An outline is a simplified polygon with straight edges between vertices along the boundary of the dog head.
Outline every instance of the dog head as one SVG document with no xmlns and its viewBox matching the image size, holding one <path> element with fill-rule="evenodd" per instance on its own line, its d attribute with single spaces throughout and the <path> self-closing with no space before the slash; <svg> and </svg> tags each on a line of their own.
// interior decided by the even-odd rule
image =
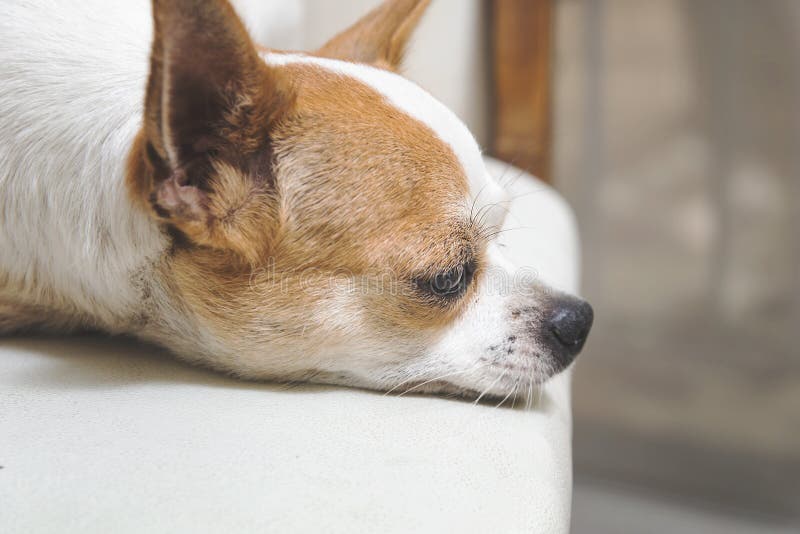
<svg viewBox="0 0 800 534">
<path fill-rule="evenodd" d="M 223 0 L 154 0 L 155 32 L 145 110 L 145 124 L 130 157 L 129 185 L 132 195 L 164 228 L 174 243 L 163 267 L 174 314 L 187 315 L 196 331 L 174 330 L 163 341 L 209 364 L 245 377 L 333 382 L 386 390 L 398 388 L 500 397 L 542 381 L 567 366 L 581 348 L 592 322 L 591 308 L 582 301 L 535 284 L 499 291 L 491 279 L 513 275 L 492 239 L 505 214 L 506 194 L 487 173 L 477 144 L 464 125 L 436 99 L 396 73 L 408 39 L 427 2 L 423 0 L 389 0 L 312 55 L 257 49 L 229 4 Z"/>
</svg>

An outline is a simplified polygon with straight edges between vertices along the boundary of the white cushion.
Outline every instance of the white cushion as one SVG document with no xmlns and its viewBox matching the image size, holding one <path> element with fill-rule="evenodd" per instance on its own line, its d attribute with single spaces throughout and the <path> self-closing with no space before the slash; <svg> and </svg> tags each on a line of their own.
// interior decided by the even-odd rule
<svg viewBox="0 0 800 534">
<path fill-rule="evenodd" d="M 9 338 L 0 342 L 0 532 L 118 533 L 203 532 L 534 532 L 554 534 L 568 532 L 571 486 L 569 375 L 563 374 L 546 385 L 539 405 L 530 411 L 424 396 L 393 397 L 365 391 L 314 386 L 296 387 L 243 382 L 179 363 L 158 349 L 123 341 L 89 337 L 74 339 Z M 515 200 L 503 237 L 516 263 L 535 267 L 546 280 L 566 289 L 576 289 L 576 237 L 571 213 L 559 195 L 527 175 L 514 181 Z M 489 162 L 493 172 L 503 174 L 502 164 Z M 505 177 L 516 178 L 520 171 L 510 170 Z"/>
</svg>

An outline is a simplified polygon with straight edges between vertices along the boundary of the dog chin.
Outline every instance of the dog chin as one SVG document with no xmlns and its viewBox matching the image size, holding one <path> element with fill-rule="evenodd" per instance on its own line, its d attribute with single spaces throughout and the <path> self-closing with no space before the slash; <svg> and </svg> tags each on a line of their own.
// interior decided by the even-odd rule
<svg viewBox="0 0 800 534">
<path fill-rule="evenodd" d="M 565 369 L 557 364 L 544 366 L 517 366 L 510 364 L 491 365 L 489 373 L 485 368 L 482 376 L 476 376 L 472 379 L 462 379 L 469 376 L 470 368 L 462 373 L 455 372 L 449 373 L 454 379 L 446 377 L 431 379 L 421 379 L 400 382 L 390 387 L 367 387 L 382 390 L 388 395 L 399 396 L 430 394 L 476 402 L 484 402 L 497 405 L 512 405 L 517 404 L 531 406 L 541 395 L 541 389 L 548 380 L 557 375 Z M 357 383 L 350 381 L 349 385 L 359 387 Z M 458 375 L 461 375 L 462 380 L 458 380 Z"/>
<path fill-rule="evenodd" d="M 552 378 L 565 369 L 554 366 L 539 366 L 531 367 L 506 364 L 497 367 L 494 373 L 485 380 L 481 380 L 479 385 L 461 385 L 449 382 L 443 389 L 429 391 L 433 393 L 437 393 L 449 395 L 454 394 L 453 390 L 458 390 L 459 396 L 468 400 L 486 400 L 487 402 L 505 404 L 506 402 L 513 403 L 521 401 L 529 404 L 539 397 L 541 388 Z"/>
<path fill-rule="evenodd" d="M 509 377 L 508 383 L 496 385 L 488 389 L 482 389 L 477 386 L 468 387 L 443 380 L 430 382 L 419 382 L 406 384 L 403 390 L 399 388 L 389 394 L 400 396 L 413 395 L 435 395 L 480 403 L 492 404 L 497 406 L 528 405 L 535 402 L 541 395 L 540 388 L 550 377 L 520 377 L 516 379 Z"/>
</svg>

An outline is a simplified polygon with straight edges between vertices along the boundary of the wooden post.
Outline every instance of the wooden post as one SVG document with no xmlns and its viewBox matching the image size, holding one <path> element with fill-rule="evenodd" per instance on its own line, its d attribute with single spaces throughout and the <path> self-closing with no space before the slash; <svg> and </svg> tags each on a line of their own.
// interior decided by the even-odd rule
<svg viewBox="0 0 800 534">
<path fill-rule="evenodd" d="M 553 0 L 491 0 L 493 85 L 494 91 L 493 127 L 491 153 L 499 158 L 531 172 L 543 180 L 551 182 L 552 149 L 551 104 L 551 80 L 553 21 Z"/>
</svg>

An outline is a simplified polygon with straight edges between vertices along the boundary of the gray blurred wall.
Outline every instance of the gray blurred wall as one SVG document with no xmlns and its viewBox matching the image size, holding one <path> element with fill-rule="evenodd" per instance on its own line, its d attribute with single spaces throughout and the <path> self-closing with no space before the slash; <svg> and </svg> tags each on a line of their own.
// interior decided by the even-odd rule
<svg viewBox="0 0 800 534">
<path fill-rule="evenodd" d="M 793 0 L 559 0 L 556 63 L 556 180 L 576 208 L 584 239 L 584 288 L 596 308 L 597 324 L 575 374 L 575 455 L 577 476 L 611 478 L 668 491 L 679 497 L 781 515 L 795 515 L 800 508 L 800 352 L 796 333 L 800 327 L 800 2 Z"/>
</svg>

